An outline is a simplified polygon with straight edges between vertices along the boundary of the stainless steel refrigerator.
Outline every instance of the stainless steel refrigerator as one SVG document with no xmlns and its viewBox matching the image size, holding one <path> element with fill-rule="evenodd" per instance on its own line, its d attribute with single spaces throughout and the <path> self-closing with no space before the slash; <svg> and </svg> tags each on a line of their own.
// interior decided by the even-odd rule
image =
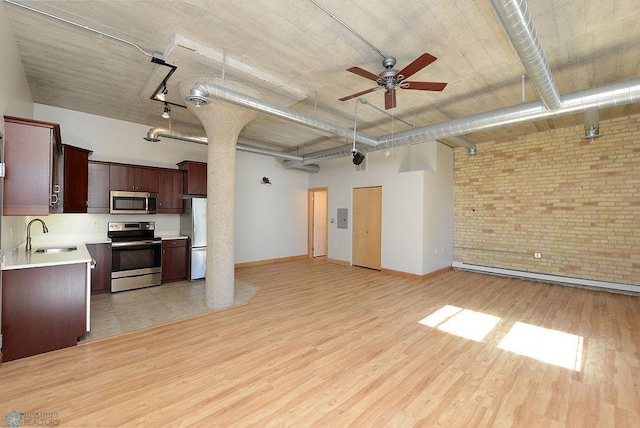
<svg viewBox="0 0 640 428">
<path fill-rule="evenodd" d="M 190 197 L 183 200 L 183 212 L 180 219 L 180 231 L 181 235 L 188 236 L 189 240 L 189 280 L 192 281 L 205 277 L 206 271 L 207 223 L 207 202 L 206 198 L 198 197 Z"/>
</svg>

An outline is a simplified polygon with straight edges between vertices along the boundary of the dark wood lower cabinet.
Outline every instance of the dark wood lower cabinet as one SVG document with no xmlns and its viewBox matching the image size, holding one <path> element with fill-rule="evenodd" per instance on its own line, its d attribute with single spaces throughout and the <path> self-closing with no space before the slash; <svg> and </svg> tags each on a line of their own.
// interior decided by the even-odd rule
<svg viewBox="0 0 640 428">
<path fill-rule="evenodd" d="M 165 283 L 179 281 L 187 279 L 187 239 L 170 239 L 162 241 L 162 283 Z"/>
<path fill-rule="evenodd" d="M 96 243 L 94 244 L 85 244 L 88 250 L 92 259 L 96 262 L 94 267 L 91 271 L 91 294 L 97 294 L 109 292 L 111 291 L 111 268 L 112 260 L 111 243 Z"/>
<path fill-rule="evenodd" d="M 75 264 L 8 270 L 2 271 L 2 331 L 3 341 L 2 348 L 5 362 L 54 350 L 77 345 L 77 338 L 86 335 L 87 285 L 87 263 Z"/>
</svg>

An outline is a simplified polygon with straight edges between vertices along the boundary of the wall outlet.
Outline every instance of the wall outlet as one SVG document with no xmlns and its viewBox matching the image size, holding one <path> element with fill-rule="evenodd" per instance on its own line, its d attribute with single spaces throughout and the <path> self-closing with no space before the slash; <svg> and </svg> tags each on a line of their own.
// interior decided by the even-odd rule
<svg viewBox="0 0 640 428">
<path fill-rule="evenodd" d="M 539 259 L 542 257 L 541 253 L 537 252 L 534 253 L 534 258 Z"/>
</svg>

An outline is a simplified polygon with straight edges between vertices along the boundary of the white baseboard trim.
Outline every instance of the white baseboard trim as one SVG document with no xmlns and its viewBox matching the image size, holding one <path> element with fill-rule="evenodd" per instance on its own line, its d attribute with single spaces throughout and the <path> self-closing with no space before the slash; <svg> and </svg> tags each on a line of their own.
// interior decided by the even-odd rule
<svg viewBox="0 0 640 428">
<path fill-rule="evenodd" d="M 592 288 L 618 291 L 636 294 L 640 294 L 640 286 L 629 284 L 611 282 L 585 279 L 538 273 L 508 269 L 491 267 L 479 265 L 467 264 L 462 262 L 452 261 L 452 267 L 459 269 L 493 274 L 535 280 L 560 284 Z"/>
</svg>

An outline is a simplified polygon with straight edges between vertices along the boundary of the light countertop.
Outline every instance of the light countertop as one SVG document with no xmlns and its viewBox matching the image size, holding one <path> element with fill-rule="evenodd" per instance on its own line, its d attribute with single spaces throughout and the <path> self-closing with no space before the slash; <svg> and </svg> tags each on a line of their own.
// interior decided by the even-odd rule
<svg viewBox="0 0 640 428">
<path fill-rule="evenodd" d="M 164 235 L 160 236 L 162 240 L 167 240 L 184 239 L 188 239 L 188 237 L 183 235 L 179 235 L 175 234 L 177 235 Z M 158 236 L 157 234 L 156 236 Z"/>
<path fill-rule="evenodd" d="M 7 270 L 60 265 L 82 263 L 89 263 L 92 259 L 84 243 L 82 242 L 48 242 L 42 242 L 32 243 L 32 251 L 29 253 L 25 252 L 25 243 L 5 255 L 2 265 L 2 270 Z M 77 250 L 67 252 L 37 253 L 36 250 L 42 247 L 66 247 L 68 246 L 76 246 Z"/>
</svg>

